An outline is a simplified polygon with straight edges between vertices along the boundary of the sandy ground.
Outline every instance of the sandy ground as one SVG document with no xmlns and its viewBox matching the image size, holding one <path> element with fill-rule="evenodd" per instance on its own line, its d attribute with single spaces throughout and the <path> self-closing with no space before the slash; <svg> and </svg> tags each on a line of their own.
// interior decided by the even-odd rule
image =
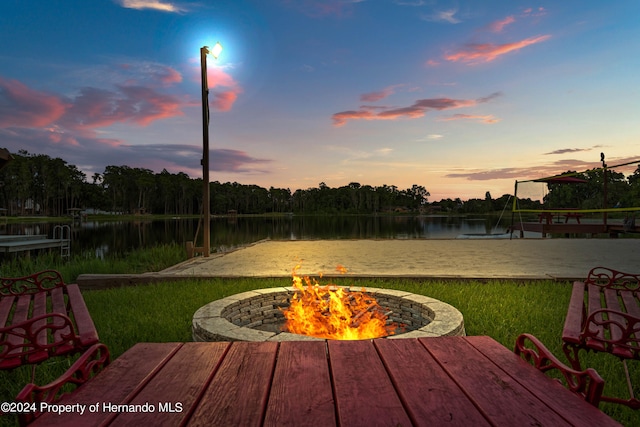
<svg viewBox="0 0 640 427">
<path fill-rule="evenodd" d="M 356 277 L 391 276 L 449 278 L 551 278 L 568 279 L 583 278 L 592 267 L 605 266 L 627 272 L 640 272 L 640 239 L 541 239 L 485 240 L 324 240 L 302 241 L 264 241 L 224 254 L 212 254 L 209 258 L 197 257 L 164 271 L 160 274 L 199 277 L 289 277 L 293 268 L 300 263 L 299 274 L 332 276 L 341 274 L 335 268 L 340 265 L 347 269 L 347 275 Z"/>
</svg>

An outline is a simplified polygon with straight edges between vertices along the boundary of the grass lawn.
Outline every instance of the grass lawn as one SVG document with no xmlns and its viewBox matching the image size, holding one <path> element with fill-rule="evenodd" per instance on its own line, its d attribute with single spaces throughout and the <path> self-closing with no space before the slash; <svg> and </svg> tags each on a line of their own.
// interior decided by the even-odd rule
<svg viewBox="0 0 640 427">
<path fill-rule="evenodd" d="M 361 280 L 343 278 L 334 280 L 335 284 L 399 289 L 439 299 L 459 309 L 464 317 L 467 335 L 489 335 L 510 349 L 514 346 L 516 337 L 523 332 L 532 333 L 541 340 L 562 360 L 561 333 L 571 291 L 571 284 L 551 281 L 520 282 L 510 281 L 441 281 L 398 279 Z M 84 291 L 84 296 L 102 340 L 110 349 L 113 359 L 138 342 L 191 341 L 191 322 L 194 312 L 204 304 L 237 293 L 259 288 L 290 286 L 290 279 L 244 279 L 215 279 L 204 281 L 191 280 L 96 291 Z M 627 393 L 621 364 L 612 356 L 590 354 L 583 359 L 607 380 L 605 393 L 626 397 Z M 29 380 L 31 371 L 22 368 L 11 372 L 0 372 L 0 401 L 10 401 Z M 640 425 L 640 411 L 633 411 L 618 405 L 601 404 L 601 409 L 626 426 Z M 38 368 L 36 382 L 42 384 L 58 376 L 70 363 L 66 358 L 61 361 L 48 362 Z M 632 377 L 640 378 L 640 364 L 631 362 Z M 8 417 L 0 417 L 0 424 L 10 425 Z"/>
</svg>

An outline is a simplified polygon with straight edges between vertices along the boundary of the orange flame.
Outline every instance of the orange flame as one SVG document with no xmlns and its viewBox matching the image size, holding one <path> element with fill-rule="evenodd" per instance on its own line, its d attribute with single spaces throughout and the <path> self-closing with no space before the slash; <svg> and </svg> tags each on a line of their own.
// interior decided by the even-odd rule
<svg viewBox="0 0 640 427">
<path fill-rule="evenodd" d="M 308 276 L 300 277 L 295 272 L 301 267 L 297 265 L 293 271 L 293 286 L 297 289 L 290 302 L 290 307 L 282 311 L 286 319 L 285 327 L 289 332 L 323 338 L 341 340 L 354 340 L 376 338 L 394 334 L 398 325 L 394 324 L 387 325 L 387 314 L 374 297 L 364 292 L 350 292 L 344 288 L 330 285 L 321 287 L 315 280 L 311 280 Z M 337 270 L 345 273 L 346 269 L 339 265 Z"/>
</svg>

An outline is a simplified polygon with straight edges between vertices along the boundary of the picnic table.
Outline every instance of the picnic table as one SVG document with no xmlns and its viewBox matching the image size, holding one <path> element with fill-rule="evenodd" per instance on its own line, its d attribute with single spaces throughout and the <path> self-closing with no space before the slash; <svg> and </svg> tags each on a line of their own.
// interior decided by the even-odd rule
<svg viewBox="0 0 640 427">
<path fill-rule="evenodd" d="M 92 380 L 58 403 L 69 411 L 60 415 L 50 411 L 37 418 L 31 426 L 60 425 L 121 425 L 296 426 L 313 425 L 332 426 L 491 425 L 620 425 L 606 415 L 530 365 L 489 336 L 472 336 L 341 341 L 140 343 L 128 350 Z"/>
<path fill-rule="evenodd" d="M 567 209 L 566 211 L 558 212 L 559 211 L 553 212 L 542 212 L 538 214 L 539 224 L 543 222 L 550 225 L 553 221 L 553 215 L 557 216 L 557 222 L 560 222 L 560 217 L 563 216 L 564 218 L 564 223 L 568 223 L 571 218 L 575 219 L 578 224 L 581 224 L 580 218 L 582 218 L 583 214 L 579 212 L 575 212 Z"/>
</svg>

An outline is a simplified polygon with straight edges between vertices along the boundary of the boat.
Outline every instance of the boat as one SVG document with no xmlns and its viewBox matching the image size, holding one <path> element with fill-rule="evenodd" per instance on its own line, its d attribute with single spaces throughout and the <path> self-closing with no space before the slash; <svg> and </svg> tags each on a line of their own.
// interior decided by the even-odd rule
<svg viewBox="0 0 640 427">
<path fill-rule="evenodd" d="M 467 234 L 461 234 L 456 237 L 456 239 L 507 239 L 516 238 L 520 237 L 516 234 L 514 234 L 507 232 L 503 233 L 498 233 L 482 234 L 478 233 L 474 234 L 473 233 Z"/>
</svg>

